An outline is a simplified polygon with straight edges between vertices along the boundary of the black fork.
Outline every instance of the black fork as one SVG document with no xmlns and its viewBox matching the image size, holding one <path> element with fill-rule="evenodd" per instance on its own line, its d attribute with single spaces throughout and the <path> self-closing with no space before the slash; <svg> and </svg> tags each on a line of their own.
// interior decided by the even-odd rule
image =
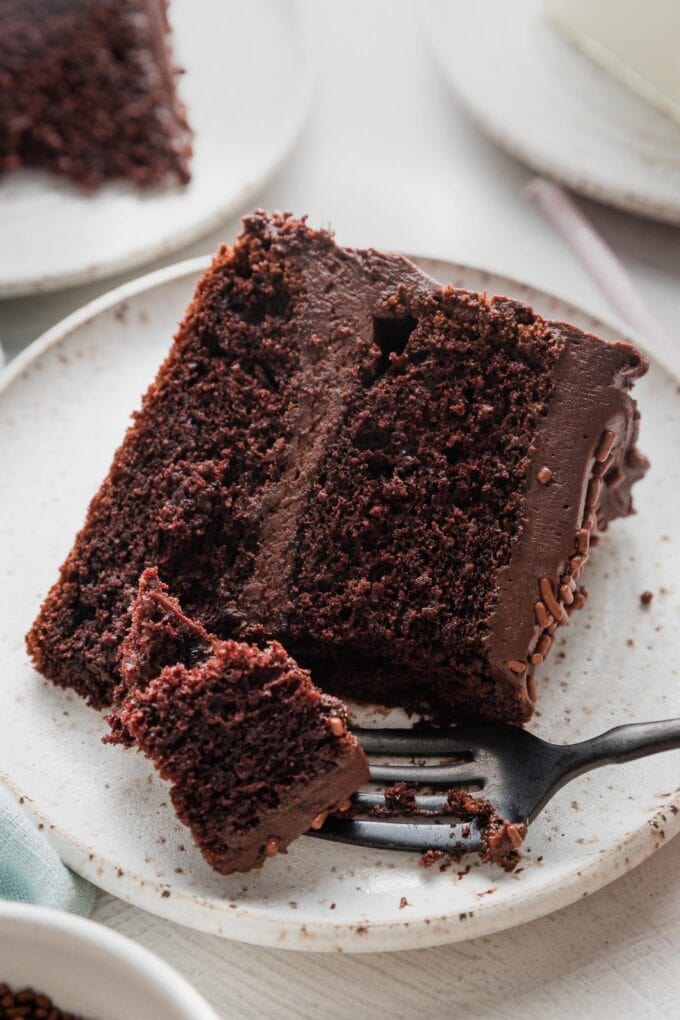
<svg viewBox="0 0 680 1020">
<path fill-rule="evenodd" d="M 400 782 L 442 790 L 417 795 L 408 812 L 421 816 L 420 820 L 398 820 L 398 810 L 388 811 L 384 793 L 361 789 L 353 798 L 354 816 L 350 819 L 330 817 L 319 831 L 308 833 L 319 838 L 384 849 L 416 851 L 455 849 L 473 853 L 482 849 L 483 833 L 474 822 L 455 820 L 445 814 L 449 806 L 448 790 L 473 786 L 492 804 L 497 814 L 510 824 L 528 825 L 560 788 L 577 776 L 600 766 L 629 762 L 634 759 L 680 747 L 680 718 L 661 721 L 619 726 L 589 740 L 569 745 L 551 744 L 520 728 L 496 723 L 467 723 L 448 730 L 416 729 L 353 730 L 368 756 L 414 759 L 455 759 L 454 763 L 370 765 L 371 783 L 389 786 Z M 360 817 L 382 811 L 393 818 Z"/>
</svg>

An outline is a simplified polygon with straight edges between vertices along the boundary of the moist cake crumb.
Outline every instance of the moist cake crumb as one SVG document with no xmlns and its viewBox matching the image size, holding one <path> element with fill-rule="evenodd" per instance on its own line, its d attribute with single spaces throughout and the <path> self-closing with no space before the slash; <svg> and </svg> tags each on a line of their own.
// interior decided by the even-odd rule
<svg viewBox="0 0 680 1020">
<path fill-rule="evenodd" d="M 418 859 L 419 866 L 426 868 L 432 867 L 436 863 L 446 856 L 443 850 L 426 850 Z"/>
<path fill-rule="evenodd" d="M 337 806 L 346 808 L 349 797 L 368 779 L 368 765 L 357 740 L 347 731 L 345 705 L 315 688 L 307 672 L 301 669 L 276 641 L 259 648 L 231 640 L 221 641 L 190 620 L 159 578 L 156 568 L 144 571 L 132 610 L 132 628 L 121 649 L 121 676 L 108 741 L 138 747 L 171 785 L 171 799 L 181 821 L 190 828 L 195 842 L 210 865 L 223 874 L 260 867 L 265 860 L 285 851 L 290 842 Z M 343 721 L 341 733 L 334 724 Z"/>
<path fill-rule="evenodd" d="M 507 871 L 514 871 L 520 859 L 519 851 L 527 832 L 527 824 L 510 822 L 501 817 L 491 801 L 481 796 L 472 795 L 466 790 L 458 788 L 450 789 L 447 794 L 447 804 L 440 810 L 420 814 L 416 803 L 417 789 L 414 785 L 401 782 L 385 789 L 385 804 L 371 809 L 371 814 L 376 817 L 405 816 L 418 814 L 425 824 L 428 818 L 450 816 L 460 822 L 475 822 L 481 833 L 482 841 L 481 857 L 484 861 L 497 864 Z M 471 835 L 471 825 L 464 824 L 461 828 L 461 841 L 452 845 L 451 851 L 429 850 L 421 855 L 418 862 L 424 867 L 430 867 L 444 855 L 458 859 L 467 852 L 464 843 Z"/>
</svg>

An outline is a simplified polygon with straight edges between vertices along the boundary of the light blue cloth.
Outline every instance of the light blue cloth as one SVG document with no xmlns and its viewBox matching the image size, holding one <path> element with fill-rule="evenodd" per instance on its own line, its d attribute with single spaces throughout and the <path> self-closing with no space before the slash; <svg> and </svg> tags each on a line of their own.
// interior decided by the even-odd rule
<svg viewBox="0 0 680 1020">
<path fill-rule="evenodd" d="M 57 853 L 7 789 L 0 785 L 0 899 L 18 901 L 55 908 L 88 916 L 94 904 L 95 887 L 69 870 L 61 861 Z"/>
</svg>

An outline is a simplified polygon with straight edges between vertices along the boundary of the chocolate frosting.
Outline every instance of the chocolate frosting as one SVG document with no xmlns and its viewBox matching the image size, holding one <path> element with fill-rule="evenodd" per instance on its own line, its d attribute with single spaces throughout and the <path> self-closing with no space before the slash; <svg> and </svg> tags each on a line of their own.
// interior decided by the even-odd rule
<svg viewBox="0 0 680 1020">
<path fill-rule="evenodd" d="M 586 517 L 586 495 L 596 462 L 595 455 L 604 433 L 613 432 L 610 464 L 591 531 L 605 527 L 611 519 L 632 512 L 631 487 L 644 473 L 648 464 L 635 448 L 638 432 L 638 413 L 627 388 L 647 370 L 647 359 L 627 343 L 608 343 L 565 323 L 551 323 L 551 327 L 564 339 L 564 348 L 556 370 L 556 390 L 548 412 L 535 438 L 531 452 L 523 525 L 515 542 L 510 561 L 500 571 L 497 584 L 496 610 L 489 620 L 489 633 L 485 641 L 492 673 L 522 688 L 526 677 L 508 668 L 507 661 L 527 663 L 543 632 L 536 619 L 535 604 L 541 601 L 540 578 L 547 576 L 557 591 L 575 552 L 576 536 Z M 537 474 L 546 466 L 551 473 L 547 484 L 540 481 Z"/>
<path fill-rule="evenodd" d="M 369 780 L 366 760 L 351 737 L 343 754 L 338 756 L 336 770 L 313 779 L 300 786 L 274 810 L 266 814 L 257 826 L 249 830 L 239 838 L 231 834 L 219 859 L 213 858 L 209 861 L 214 868 L 224 874 L 235 872 L 245 872 L 261 866 L 269 855 L 267 847 L 276 847 L 275 853 L 282 852 L 297 838 L 309 829 L 312 822 L 317 816 L 332 812 L 354 792 Z"/>
<path fill-rule="evenodd" d="M 422 298 L 437 290 L 439 285 L 403 256 L 345 249 L 326 251 L 323 258 L 311 261 L 307 251 L 291 252 L 289 244 L 283 244 L 281 255 L 293 263 L 303 279 L 306 298 L 299 319 L 298 333 L 301 339 L 301 367 L 298 387 L 301 394 L 315 393 L 318 397 L 312 404 L 305 397 L 292 409 L 292 441 L 282 452 L 281 478 L 268 498 L 260 548 L 253 574 L 240 595 L 237 611 L 247 623 L 247 632 L 258 622 L 269 632 L 284 632 L 292 606 L 287 585 L 293 571 L 300 514 L 322 458 L 344 417 L 350 395 L 362 386 L 357 374 L 357 348 L 371 348 L 373 317 L 400 287 Z M 245 219 L 246 229 L 261 230 L 260 218 L 256 216 Z"/>
</svg>

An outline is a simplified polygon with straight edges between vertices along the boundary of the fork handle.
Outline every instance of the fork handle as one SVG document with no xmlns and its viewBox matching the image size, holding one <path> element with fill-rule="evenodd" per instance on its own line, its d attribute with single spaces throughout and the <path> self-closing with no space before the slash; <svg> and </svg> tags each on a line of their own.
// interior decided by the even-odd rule
<svg viewBox="0 0 680 1020">
<path fill-rule="evenodd" d="M 596 767 L 609 764 L 624 763 L 655 753 L 680 748 L 680 718 L 666 720 L 618 726 L 591 739 L 564 748 L 566 760 L 564 764 L 570 778 Z"/>
<path fill-rule="evenodd" d="M 528 812 L 527 820 L 532 821 L 556 792 L 573 779 L 595 768 L 611 764 L 624 763 L 656 753 L 680 748 L 680 718 L 619 726 L 588 740 L 568 745 L 545 745 L 547 754 L 542 763 L 543 776 L 547 781 L 541 795 Z"/>
</svg>

